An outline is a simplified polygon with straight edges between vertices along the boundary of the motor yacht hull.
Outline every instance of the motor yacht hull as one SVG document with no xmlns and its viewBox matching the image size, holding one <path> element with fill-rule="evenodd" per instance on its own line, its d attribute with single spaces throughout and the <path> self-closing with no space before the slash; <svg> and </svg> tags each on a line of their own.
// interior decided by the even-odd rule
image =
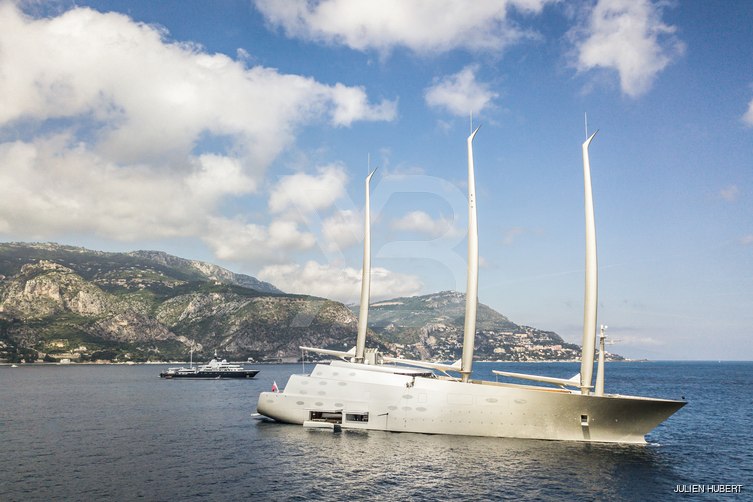
<svg viewBox="0 0 753 502">
<path fill-rule="evenodd" d="M 335 361 L 330 364 L 317 364 L 311 374 L 291 376 L 283 392 L 265 392 L 260 395 L 257 410 L 260 414 L 281 422 L 300 424 L 317 421 L 339 424 L 344 429 L 359 429 L 438 434 L 645 444 L 645 435 L 686 403 L 681 401 L 614 395 L 585 395 L 555 388 L 484 381 L 461 382 L 455 379 L 401 374 L 406 368 L 398 366 L 373 366 Z"/>
<path fill-rule="evenodd" d="M 175 371 L 173 372 L 167 371 L 160 373 L 160 377 L 169 379 L 178 378 L 209 379 L 239 379 L 254 378 L 259 372 L 259 370 L 234 370 L 232 371 L 224 370 L 222 371 Z"/>
</svg>

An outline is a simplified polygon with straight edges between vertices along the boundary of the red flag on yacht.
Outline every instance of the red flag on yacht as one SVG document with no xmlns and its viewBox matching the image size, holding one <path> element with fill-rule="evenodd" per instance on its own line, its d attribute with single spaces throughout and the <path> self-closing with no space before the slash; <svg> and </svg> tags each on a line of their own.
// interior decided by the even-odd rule
<svg viewBox="0 0 753 502">
<path fill-rule="evenodd" d="M 273 381 L 272 387 L 272 391 L 275 392 L 279 392 L 279 389 L 276 383 L 276 381 Z"/>
</svg>

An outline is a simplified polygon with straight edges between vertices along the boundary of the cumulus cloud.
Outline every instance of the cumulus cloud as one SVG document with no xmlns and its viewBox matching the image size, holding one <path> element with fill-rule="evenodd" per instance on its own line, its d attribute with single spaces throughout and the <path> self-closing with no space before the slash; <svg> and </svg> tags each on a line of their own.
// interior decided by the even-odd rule
<svg viewBox="0 0 753 502">
<path fill-rule="evenodd" d="M 457 73 L 438 80 L 425 91 L 425 99 L 428 105 L 435 108 L 443 108 L 455 115 L 462 116 L 467 116 L 469 112 L 478 113 L 490 105 L 498 95 L 489 89 L 489 85 L 476 80 L 477 67 L 469 66 Z"/>
<path fill-rule="evenodd" d="M 222 196 L 228 193 L 238 193 L 251 189 L 254 182 L 240 171 L 234 160 L 217 156 L 187 159 L 192 166 L 192 174 L 186 176 L 167 170 L 153 170 L 142 164 L 117 165 L 97 153 L 71 143 L 69 137 L 62 135 L 26 142 L 0 143 L 0 184 L 3 188 L 3 195 L 0 199 L 0 219 L 6 232 L 19 232 L 32 238 L 46 238 L 68 232 L 76 233 L 93 232 L 106 237 L 123 240 L 160 237 L 180 237 L 202 233 L 206 209 L 214 207 Z M 212 177 L 221 173 L 228 176 L 222 180 Z"/>
<path fill-rule="evenodd" d="M 263 262 L 277 262 L 284 261 L 291 252 L 309 249 L 316 245 L 316 238 L 312 233 L 301 230 L 296 222 L 284 220 L 274 220 L 267 226 L 222 218 L 212 218 L 203 238 L 219 259 L 234 261 Z"/>
<path fill-rule="evenodd" d="M 322 234 L 326 241 L 326 251 L 340 251 L 362 241 L 364 232 L 364 217 L 362 213 L 358 211 L 348 210 L 341 210 L 333 214 L 322 222 Z"/>
<path fill-rule="evenodd" d="M 574 65 L 580 71 L 602 68 L 618 71 L 621 89 L 624 94 L 634 98 L 641 96 L 648 91 L 658 73 L 671 63 L 673 58 L 683 53 L 685 47 L 674 34 L 677 28 L 665 24 L 661 18 L 661 7 L 648 0 L 599 0 L 591 12 L 586 25 L 575 29 L 570 35 L 576 40 L 577 60 Z"/>
<path fill-rule="evenodd" d="M 272 189 L 269 199 L 269 210 L 274 213 L 280 213 L 292 209 L 304 214 L 327 208 L 345 194 L 345 185 L 347 181 L 347 174 L 342 166 L 332 165 L 317 168 L 317 174 L 298 173 L 281 177 L 278 183 Z"/>
<path fill-rule="evenodd" d="M 314 261 L 309 261 L 304 265 L 293 264 L 271 265 L 263 268 L 258 275 L 260 279 L 270 282 L 285 291 L 292 293 L 309 294 L 337 300 L 348 303 L 356 301 L 360 296 L 361 271 L 350 267 L 340 268 L 327 264 L 321 264 Z M 376 266 L 372 269 L 371 288 L 371 301 L 402 296 L 411 296 L 419 293 L 423 285 L 416 276 L 397 273 Z"/>
<path fill-rule="evenodd" d="M 392 228 L 399 230 L 419 233 L 433 238 L 457 236 L 461 231 L 454 227 L 452 220 L 442 217 L 435 219 L 423 211 L 413 211 L 398 219 L 392 222 Z"/>
<path fill-rule="evenodd" d="M 459 47 L 475 50 L 498 51 L 531 34 L 507 18 L 510 10 L 525 14 L 539 14 L 545 5 L 554 0 L 475 0 L 471 2 L 460 0 L 383 0 L 376 2 L 369 0 L 293 0 L 282 2 L 274 0 L 256 0 L 256 6 L 271 25 L 282 28 L 288 36 L 320 42 L 341 44 L 356 50 L 373 49 L 384 53 L 399 45 L 419 53 L 448 51 Z"/>
<path fill-rule="evenodd" d="M 332 95 L 335 107 L 332 113 L 332 120 L 336 125 L 349 126 L 352 122 L 360 120 L 391 121 L 397 116 L 397 101 L 383 101 L 377 105 L 373 105 L 369 104 L 365 90 L 361 87 L 349 87 L 338 83 L 331 90 Z"/>
<path fill-rule="evenodd" d="M 204 200 L 208 199 L 213 200 L 227 194 L 234 195 L 240 195 L 256 190 L 256 182 L 244 173 L 240 159 L 214 154 L 202 154 L 196 159 L 197 169 L 186 177 L 186 184 L 197 199 Z"/>
<path fill-rule="evenodd" d="M 753 245 L 753 234 L 749 234 L 744 236 L 740 239 L 741 244 L 746 245 Z"/>
<path fill-rule="evenodd" d="M 210 54 L 192 43 L 168 42 L 166 30 L 136 22 L 124 15 L 78 7 L 51 18 L 33 19 L 9 1 L 0 5 L 0 128 L 22 141 L 1 144 L 3 188 L 7 195 L 0 203 L 3 231 L 44 237 L 63 230 L 92 231 L 117 239 L 195 235 L 208 225 L 208 217 L 217 217 L 221 200 L 255 193 L 270 163 L 294 141 L 299 127 L 324 121 L 334 126 L 347 126 L 358 120 L 392 120 L 396 114 L 394 102 L 370 103 L 363 88 L 321 84 L 315 80 L 237 61 L 221 54 Z"/>
</svg>

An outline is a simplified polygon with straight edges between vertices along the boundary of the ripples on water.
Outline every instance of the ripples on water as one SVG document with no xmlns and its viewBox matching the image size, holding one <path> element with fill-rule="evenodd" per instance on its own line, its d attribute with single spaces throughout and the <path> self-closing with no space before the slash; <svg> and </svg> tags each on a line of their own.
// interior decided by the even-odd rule
<svg viewBox="0 0 753 502">
<path fill-rule="evenodd" d="M 550 499 L 621 500 L 654 500 L 670 498 L 677 484 L 718 483 L 745 485 L 741 495 L 723 495 L 726 500 L 753 498 L 753 443 L 750 438 L 753 406 L 753 363 L 609 363 L 607 391 L 664 397 L 686 397 L 690 403 L 651 434 L 647 447 L 358 431 L 326 432 L 252 420 L 259 391 L 270 389 L 273 380 L 282 386 L 290 374 L 302 371 L 299 365 L 260 366 L 261 372 L 254 381 L 167 381 L 158 379 L 159 366 L 66 366 L 0 367 L 0 500 L 299 500 L 443 500 Z M 518 371 L 569 377 L 578 370 L 576 364 L 511 365 Z M 490 370 L 504 365 L 476 363 L 477 376 L 490 377 Z"/>
</svg>

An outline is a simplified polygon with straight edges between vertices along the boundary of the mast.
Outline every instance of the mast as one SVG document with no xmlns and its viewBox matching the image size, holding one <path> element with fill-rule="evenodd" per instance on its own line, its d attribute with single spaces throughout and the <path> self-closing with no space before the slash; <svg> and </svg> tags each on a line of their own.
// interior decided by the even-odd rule
<svg viewBox="0 0 753 502">
<path fill-rule="evenodd" d="M 595 343 L 598 291 L 598 273 L 596 249 L 595 223 L 588 147 L 598 131 L 595 131 L 582 145 L 584 177 L 585 221 L 586 250 L 585 271 L 584 317 L 582 347 L 581 375 L 580 384 L 582 394 L 588 394 L 592 383 Z"/>
<path fill-rule="evenodd" d="M 467 139 L 468 161 L 468 253 L 466 303 L 463 346 L 461 369 L 462 381 L 467 382 L 471 376 L 475 338 L 476 316 L 478 298 L 478 228 L 476 210 L 475 179 L 473 157 L 473 140 L 480 127 L 475 129 Z"/>
<path fill-rule="evenodd" d="M 376 169 L 366 177 L 365 184 L 364 234 L 364 242 L 362 274 L 360 304 L 357 333 L 355 362 L 364 363 L 364 357 L 366 336 L 368 321 L 368 316 L 370 293 L 370 271 L 371 267 L 370 248 L 370 180 Z"/>
<path fill-rule="evenodd" d="M 599 345 L 599 353 L 595 389 L 595 395 L 602 396 L 604 393 L 604 384 L 605 362 L 605 337 L 606 339 L 605 331 L 608 327 L 602 324 L 600 328 Z"/>
</svg>

